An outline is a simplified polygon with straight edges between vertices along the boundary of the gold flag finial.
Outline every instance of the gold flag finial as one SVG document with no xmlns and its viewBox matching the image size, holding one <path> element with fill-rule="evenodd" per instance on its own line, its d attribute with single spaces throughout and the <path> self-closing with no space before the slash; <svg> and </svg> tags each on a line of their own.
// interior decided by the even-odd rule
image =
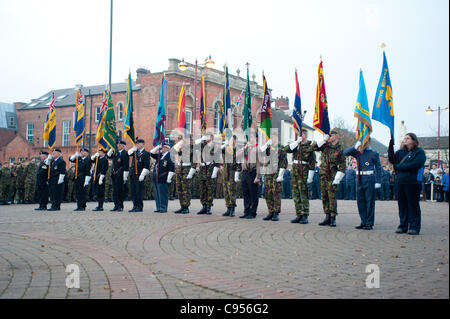
<svg viewBox="0 0 450 319">
<path fill-rule="evenodd" d="M 382 42 L 381 47 L 383 50 L 386 48 L 386 44 L 384 43 L 383 44 Z"/>
<path fill-rule="evenodd" d="M 322 55 L 320 55 L 320 60 L 322 63 Z"/>
</svg>

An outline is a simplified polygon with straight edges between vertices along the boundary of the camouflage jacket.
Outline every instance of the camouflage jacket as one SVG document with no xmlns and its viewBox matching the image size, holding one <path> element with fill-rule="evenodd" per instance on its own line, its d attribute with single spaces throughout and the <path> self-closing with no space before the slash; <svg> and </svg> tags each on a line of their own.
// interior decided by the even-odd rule
<svg viewBox="0 0 450 319">
<path fill-rule="evenodd" d="M 290 146 L 288 144 L 285 148 L 285 152 L 293 154 L 293 161 L 297 161 L 297 163 L 293 163 L 293 167 L 302 167 L 305 171 L 310 170 L 315 170 L 316 158 L 315 153 L 313 149 L 313 145 L 310 141 L 306 141 L 304 144 L 300 143 L 295 149 L 291 150 Z M 308 163 L 300 166 L 301 162 Z"/>
<path fill-rule="evenodd" d="M 335 146 L 328 142 L 320 147 L 318 147 L 317 143 L 313 143 L 312 148 L 315 151 L 321 152 L 321 156 L 320 173 L 321 176 L 326 176 L 330 179 L 334 177 L 337 171 L 345 173 L 346 166 L 345 157 L 343 153 L 343 146 L 339 141 Z"/>
</svg>

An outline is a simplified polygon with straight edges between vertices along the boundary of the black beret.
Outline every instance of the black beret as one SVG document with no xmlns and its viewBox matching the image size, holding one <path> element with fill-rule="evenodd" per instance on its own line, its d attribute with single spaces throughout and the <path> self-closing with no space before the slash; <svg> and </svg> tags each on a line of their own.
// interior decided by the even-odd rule
<svg viewBox="0 0 450 319">
<path fill-rule="evenodd" d="M 83 147 L 79 149 L 81 150 L 80 151 L 90 152 L 89 151 L 87 148 Z"/>
<path fill-rule="evenodd" d="M 43 154 L 47 155 L 50 154 L 46 151 L 40 151 L 40 154 Z"/>
<path fill-rule="evenodd" d="M 137 139 L 136 143 L 144 143 L 146 142 L 142 139 Z"/>
<path fill-rule="evenodd" d="M 126 142 L 124 140 L 120 140 L 118 144 L 126 145 Z"/>
<path fill-rule="evenodd" d="M 61 153 L 61 150 L 59 148 L 55 148 L 54 151 Z"/>
</svg>

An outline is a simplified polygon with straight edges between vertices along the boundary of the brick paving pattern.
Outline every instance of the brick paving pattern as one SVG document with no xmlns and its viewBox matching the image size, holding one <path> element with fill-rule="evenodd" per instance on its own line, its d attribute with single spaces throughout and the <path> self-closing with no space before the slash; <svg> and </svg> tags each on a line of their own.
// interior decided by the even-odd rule
<svg viewBox="0 0 450 319">
<path fill-rule="evenodd" d="M 60 212 L 34 212 L 35 205 L 18 205 L 0 206 L 0 298 L 153 298 L 219 299 L 227 298 L 449 298 L 449 204 L 422 202 L 422 230 L 419 236 L 394 233 L 398 222 L 397 203 L 392 201 L 377 201 L 375 226 L 373 231 L 356 230 L 359 220 L 355 201 L 338 201 L 337 228 L 321 227 L 317 225 L 323 218 L 320 200 L 311 201 L 310 223 L 306 226 L 289 222 L 294 216 L 293 200 L 283 200 L 279 222 L 261 220 L 267 213 L 264 200 L 260 200 L 257 220 L 244 220 L 237 217 L 242 215 L 243 199 L 238 199 L 237 216 L 233 218 L 220 216 L 225 210 L 224 200 L 214 199 L 213 215 L 195 215 L 201 207 L 199 200 L 193 200 L 189 215 L 172 214 L 178 207 L 178 201 L 169 201 L 169 212 L 165 214 L 153 213 L 155 202 L 146 200 L 144 213 L 128 213 L 132 203 L 126 202 L 124 213 L 109 212 L 113 205 L 107 202 L 104 212 L 91 212 L 97 204 L 90 202 L 85 212 L 73 212 L 75 204 L 63 204 Z M 366 266 L 370 264 L 377 264 L 380 270 L 380 289 L 366 289 Z M 66 265 L 75 263 L 80 267 L 80 288 L 66 288 Z"/>
</svg>

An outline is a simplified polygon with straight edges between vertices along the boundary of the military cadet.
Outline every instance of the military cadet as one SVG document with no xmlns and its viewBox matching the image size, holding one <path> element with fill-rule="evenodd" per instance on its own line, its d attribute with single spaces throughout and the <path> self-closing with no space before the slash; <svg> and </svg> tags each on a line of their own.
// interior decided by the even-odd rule
<svg viewBox="0 0 450 319">
<path fill-rule="evenodd" d="M 201 153 L 200 162 L 198 165 L 197 170 L 199 171 L 200 189 L 200 200 L 202 208 L 197 214 L 205 214 L 212 215 L 211 208 L 213 205 L 213 201 L 215 189 L 215 185 L 218 172 L 219 169 L 217 164 L 214 161 L 214 144 L 213 142 L 214 138 L 214 134 L 209 134 L 209 138 L 205 135 L 195 141 L 195 145 L 201 144 Z"/>
<path fill-rule="evenodd" d="M 223 186 L 223 193 L 227 210 L 222 216 L 227 216 L 234 217 L 235 213 L 237 190 L 237 183 L 239 179 L 240 164 L 237 163 L 236 152 L 237 143 L 237 139 L 236 135 L 232 135 L 232 144 L 231 146 L 227 140 L 222 146 L 222 153 L 224 161 L 222 172 Z"/>
<path fill-rule="evenodd" d="M 18 166 L 14 163 L 10 163 L 10 167 L 11 175 L 12 178 L 7 181 L 8 184 L 9 182 L 9 188 L 8 201 L 10 204 L 14 204 L 15 203 L 15 199 L 17 192 L 17 187 L 16 183 Z"/>
<path fill-rule="evenodd" d="M 284 148 L 287 153 L 293 153 L 292 176 L 292 190 L 296 213 L 296 218 L 290 221 L 293 223 L 308 224 L 309 208 L 309 191 L 308 184 L 312 184 L 315 171 L 316 158 L 311 141 L 307 141 L 307 131 L 303 129 L 301 137 Z"/>
<path fill-rule="evenodd" d="M 97 197 L 98 205 L 93 211 L 103 211 L 103 207 L 105 191 L 105 179 L 108 168 L 108 160 L 105 155 L 106 155 L 104 150 L 100 148 L 96 154 L 90 158 L 93 163 L 94 161 L 93 182 L 93 187 L 94 193 Z"/>
<path fill-rule="evenodd" d="M 112 202 L 113 200 L 113 192 L 112 177 L 112 165 L 113 161 L 112 160 L 108 160 L 108 166 L 111 167 L 111 169 L 108 169 L 107 173 L 105 177 L 105 201 L 108 202 Z"/>
<path fill-rule="evenodd" d="M 47 211 L 59 211 L 62 198 L 63 194 L 64 182 L 66 171 L 66 164 L 62 157 L 60 148 L 55 148 L 52 153 L 48 158 L 50 160 L 49 164 L 50 168 L 50 178 L 49 185 L 51 201 L 51 208 Z"/>
<path fill-rule="evenodd" d="M 155 164 L 153 170 L 153 177 L 155 200 L 156 208 L 155 213 L 166 213 L 167 211 L 169 195 L 168 192 L 171 181 L 175 172 L 175 167 L 170 154 L 170 146 L 166 144 L 162 145 L 164 146 L 159 145 L 154 148 L 150 151 L 150 156 L 155 160 Z"/>
<path fill-rule="evenodd" d="M 375 214 L 375 190 L 381 188 L 382 170 L 378 153 L 370 148 L 370 143 L 371 139 L 369 137 L 368 147 L 364 149 L 361 154 L 358 149 L 361 145 L 360 141 L 357 142 L 354 147 L 351 147 L 344 150 L 344 156 L 351 156 L 355 158 L 357 163 L 357 188 L 356 193 L 358 209 L 361 220 L 360 225 L 354 228 L 369 230 L 373 229 Z"/>
<path fill-rule="evenodd" d="M 12 180 L 12 173 L 10 168 L 7 162 L 4 162 L 1 169 L 0 188 L 0 204 L 3 205 L 9 205 L 8 198 L 9 193 L 10 189 L 10 185 Z"/>
<path fill-rule="evenodd" d="M 354 200 L 356 199 L 355 194 L 355 185 L 356 171 L 354 170 L 352 165 L 349 165 L 345 172 L 345 182 L 346 186 L 345 195 L 345 200 Z"/>
<path fill-rule="evenodd" d="M 322 140 L 313 144 L 313 150 L 321 152 L 320 178 L 323 209 L 326 216 L 324 220 L 318 225 L 323 226 L 328 225 L 332 227 L 336 227 L 337 203 L 336 198 L 339 184 L 345 175 L 345 158 L 343 154 L 343 148 L 339 140 L 339 131 L 336 129 L 332 129 L 329 135 L 325 134 Z"/>
<path fill-rule="evenodd" d="M 122 140 L 117 143 L 117 153 L 112 149 L 109 150 L 107 154 L 108 158 L 112 159 L 111 175 L 113 190 L 113 195 L 114 207 L 110 211 L 123 211 L 125 197 L 128 193 L 127 186 L 127 181 L 129 174 L 129 156 L 125 148 L 126 142 Z M 129 153 L 134 154 L 134 151 Z M 134 147 L 130 151 L 136 148 Z"/>
<path fill-rule="evenodd" d="M 36 201 L 36 182 L 37 166 L 34 162 L 28 161 L 28 163 L 26 167 L 25 180 L 25 195 L 24 193 L 25 204 L 29 204 L 37 202 Z"/>
<path fill-rule="evenodd" d="M 75 199 L 75 186 L 74 188 L 75 182 L 74 184 L 75 172 L 74 167 L 71 162 L 68 170 L 67 171 L 67 177 L 66 181 L 67 187 L 67 196 L 66 198 L 68 202 L 73 202 Z"/>
<path fill-rule="evenodd" d="M 91 179 L 90 172 L 92 164 L 91 159 L 88 155 L 88 148 L 81 148 L 80 153 L 76 152 L 76 154 L 72 155 L 69 160 L 73 163 L 75 163 L 75 175 L 74 179 L 75 183 L 76 198 L 77 202 L 77 208 L 73 211 L 84 211 L 86 208 L 86 186 L 88 186 Z"/>
<path fill-rule="evenodd" d="M 144 183 L 144 179 L 150 172 L 150 155 L 144 148 L 146 142 L 142 139 L 138 139 L 136 142 L 136 146 L 132 148 L 128 151 L 128 155 L 132 156 L 131 163 L 130 171 L 131 179 L 130 178 L 131 186 L 131 194 L 133 201 L 133 208 L 128 212 L 142 212 L 143 210 Z"/>
<path fill-rule="evenodd" d="M 390 172 L 386 167 L 383 168 L 382 187 L 383 198 L 386 202 L 386 200 L 390 200 L 391 195 L 390 194 L 390 190 L 389 183 L 391 176 Z"/>
<path fill-rule="evenodd" d="M 19 204 L 24 204 L 25 187 L 26 167 L 25 169 L 26 165 L 25 162 L 20 162 L 16 167 L 16 172 L 15 170 L 16 176 L 15 183 L 17 202 Z"/>
<path fill-rule="evenodd" d="M 184 140 L 182 135 L 179 135 L 176 143 L 173 148 L 176 153 L 175 172 L 175 179 L 177 195 L 180 203 L 180 208 L 173 213 L 182 214 L 188 214 L 191 201 L 192 183 L 192 179 L 196 171 L 194 167 L 192 167 L 193 159 L 193 142 L 191 136 Z M 183 155 L 183 149 L 187 154 Z"/>
<path fill-rule="evenodd" d="M 48 155 L 49 155 L 47 151 L 41 151 L 39 155 L 40 157 L 40 162 L 36 176 L 36 186 L 38 198 L 39 206 L 38 208 L 35 208 L 36 211 L 47 210 L 47 206 L 49 194 L 49 187 L 48 183 L 49 179 L 48 171 L 49 167 L 49 160 L 47 159 Z"/>
<path fill-rule="evenodd" d="M 270 139 L 260 148 L 261 153 L 266 155 L 260 157 L 261 169 L 264 174 L 265 184 L 265 197 L 268 210 L 268 215 L 262 219 L 267 220 L 278 221 L 281 210 L 281 203 L 282 185 L 284 172 L 287 167 L 287 157 L 286 152 L 282 146 L 278 142 L 278 135 L 272 135 Z M 275 163 L 275 159 L 278 154 L 277 164 Z"/>
</svg>

